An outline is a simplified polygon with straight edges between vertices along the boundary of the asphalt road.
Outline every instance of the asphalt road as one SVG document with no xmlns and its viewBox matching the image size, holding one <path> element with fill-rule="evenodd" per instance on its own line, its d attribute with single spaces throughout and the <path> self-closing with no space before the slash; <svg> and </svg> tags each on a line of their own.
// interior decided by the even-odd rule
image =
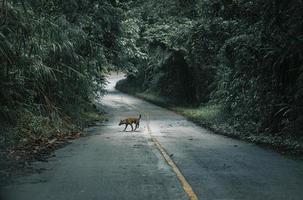
<svg viewBox="0 0 303 200">
<path fill-rule="evenodd" d="M 102 104 L 110 115 L 110 120 L 101 126 L 94 127 L 89 130 L 90 136 L 76 140 L 70 145 L 56 151 L 55 156 L 47 162 L 35 162 L 32 168 L 43 169 L 38 172 L 17 178 L 14 182 L 1 190 L 1 200 L 184 200 L 189 199 L 188 193 L 180 177 L 184 179 L 195 195 L 201 200 L 303 200 L 303 162 L 299 160 L 293 160 L 282 156 L 272 151 L 261 148 L 257 146 L 215 134 L 197 126 L 175 113 L 115 90 L 114 85 L 121 76 L 112 76 L 108 88 L 108 93 L 102 100 Z M 118 125 L 120 119 L 129 116 L 136 116 L 140 113 L 143 115 L 141 125 L 137 132 L 121 132 L 125 128 Z M 173 169 L 163 157 L 163 150 L 176 165 Z M 176 170 L 181 172 L 176 174 Z"/>
</svg>

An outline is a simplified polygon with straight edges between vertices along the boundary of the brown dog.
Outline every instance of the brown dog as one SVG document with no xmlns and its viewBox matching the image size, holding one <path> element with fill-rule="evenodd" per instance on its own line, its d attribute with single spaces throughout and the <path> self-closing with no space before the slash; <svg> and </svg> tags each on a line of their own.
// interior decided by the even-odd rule
<svg viewBox="0 0 303 200">
<path fill-rule="evenodd" d="M 141 113 L 138 118 L 128 118 L 121 120 L 120 121 L 119 126 L 124 124 L 126 125 L 124 131 L 126 131 L 127 126 L 130 125 L 132 129 L 132 131 L 135 131 L 139 126 L 140 121 L 141 117 Z M 135 124 L 135 129 L 133 129 L 133 125 L 131 124 Z"/>
</svg>

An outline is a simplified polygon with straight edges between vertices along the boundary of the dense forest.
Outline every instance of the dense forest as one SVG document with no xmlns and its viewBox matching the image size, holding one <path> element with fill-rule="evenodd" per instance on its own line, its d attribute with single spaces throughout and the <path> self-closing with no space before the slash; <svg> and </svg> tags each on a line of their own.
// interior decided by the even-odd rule
<svg viewBox="0 0 303 200">
<path fill-rule="evenodd" d="M 0 8 L 0 125 L 1 129 L 0 142 L 1 146 L 12 145 L 29 138 L 82 128 L 100 117 L 93 100 L 103 95 L 106 73 L 114 68 L 124 71 L 127 75 L 127 79 L 120 81 L 116 88 L 174 108 L 198 123 L 219 128 L 223 132 L 230 128 L 239 137 L 244 136 L 254 140 L 259 137 L 273 137 L 277 145 L 291 144 L 293 148 L 299 148 L 303 135 L 303 50 L 303 2 L 299 0 L 284 1 L 276 0 L 261 1 L 235 0 L 112 0 L 24 0 L 2 0 Z M 265 138 L 259 142 L 269 143 Z"/>
<path fill-rule="evenodd" d="M 303 131 L 303 68 L 302 64 L 303 54 L 303 2 L 298 0 L 285 1 L 275 0 L 262 1 L 238 0 L 193 0 L 141 1 L 128 1 L 126 14 L 127 18 L 122 23 L 126 29 L 125 44 L 125 52 L 120 55 L 120 64 L 128 72 L 128 78 L 118 84 L 118 89 L 137 95 L 162 105 L 172 107 L 198 123 L 209 126 L 215 130 L 252 141 L 297 149 L 302 143 Z"/>
<path fill-rule="evenodd" d="M 104 76 L 111 62 L 116 55 L 117 43 L 121 28 L 122 10 L 116 6 L 115 1 L 97 0 L 50 0 L 28 0 L 24 1 L 14 0 L 3 0 L 0 6 L 0 111 L 0 125 L 1 129 L 0 142 L 1 146 L 11 146 L 23 141 L 27 142 L 43 136 L 47 137 L 55 133 L 72 131 L 80 129 L 99 117 L 92 100 L 104 94 L 103 87 L 106 81 Z"/>
</svg>

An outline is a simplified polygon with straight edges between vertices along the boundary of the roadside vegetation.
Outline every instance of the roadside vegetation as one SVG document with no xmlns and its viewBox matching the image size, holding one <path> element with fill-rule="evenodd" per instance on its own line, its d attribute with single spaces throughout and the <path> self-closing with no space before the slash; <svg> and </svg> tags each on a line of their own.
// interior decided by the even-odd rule
<svg viewBox="0 0 303 200">
<path fill-rule="evenodd" d="M 0 7 L 0 147 L 0 165 L 10 167 L 10 163 L 6 160 L 7 156 L 17 161 L 39 156 L 40 151 L 44 154 L 46 150 L 62 143 L 63 138 L 74 138 L 80 136 L 79 132 L 85 127 L 105 118 L 95 104 L 95 99 L 99 99 L 104 93 L 103 89 L 106 82 L 105 76 L 110 69 L 118 48 L 118 39 L 121 29 L 122 10 L 116 6 L 115 1 L 105 0 L 82 0 L 78 1 L 70 0 L 61 1 L 57 0 L 2 0 Z M 0 176 L 4 177 L 3 173 L 0 168 Z"/>
<path fill-rule="evenodd" d="M 165 1 L 155 0 L 151 1 L 131 0 L 125 4 L 124 9 L 127 17 L 122 22 L 122 52 L 119 56 L 119 65 L 127 74 L 127 79 L 117 84 L 117 88 L 125 92 L 131 93 L 179 112 L 199 124 L 206 126 L 219 133 L 232 136 L 261 144 L 269 145 L 281 150 L 296 153 L 302 153 L 303 145 L 303 64 L 303 17 L 302 13 L 303 5 L 301 1 L 283 1 L 273 0 L 265 1 L 259 0 L 255 1 L 243 0 L 238 1 L 220 0 L 169 0 Z"/>
</svg>

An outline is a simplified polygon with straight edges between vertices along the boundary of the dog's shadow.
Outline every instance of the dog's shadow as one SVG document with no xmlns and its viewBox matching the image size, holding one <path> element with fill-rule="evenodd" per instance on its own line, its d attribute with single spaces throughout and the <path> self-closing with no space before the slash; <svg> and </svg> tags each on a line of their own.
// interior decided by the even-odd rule
<svg viewBox="0 0 303 200">
<path fill-rule="evenodd" d="M 138 130 L 132 131 L 125 131 L 121 130 L 123 131 L 119 131 L 119 133 L 129 133 L 133 132 L 137 133 L 142 132 Z"/>
</svg>

